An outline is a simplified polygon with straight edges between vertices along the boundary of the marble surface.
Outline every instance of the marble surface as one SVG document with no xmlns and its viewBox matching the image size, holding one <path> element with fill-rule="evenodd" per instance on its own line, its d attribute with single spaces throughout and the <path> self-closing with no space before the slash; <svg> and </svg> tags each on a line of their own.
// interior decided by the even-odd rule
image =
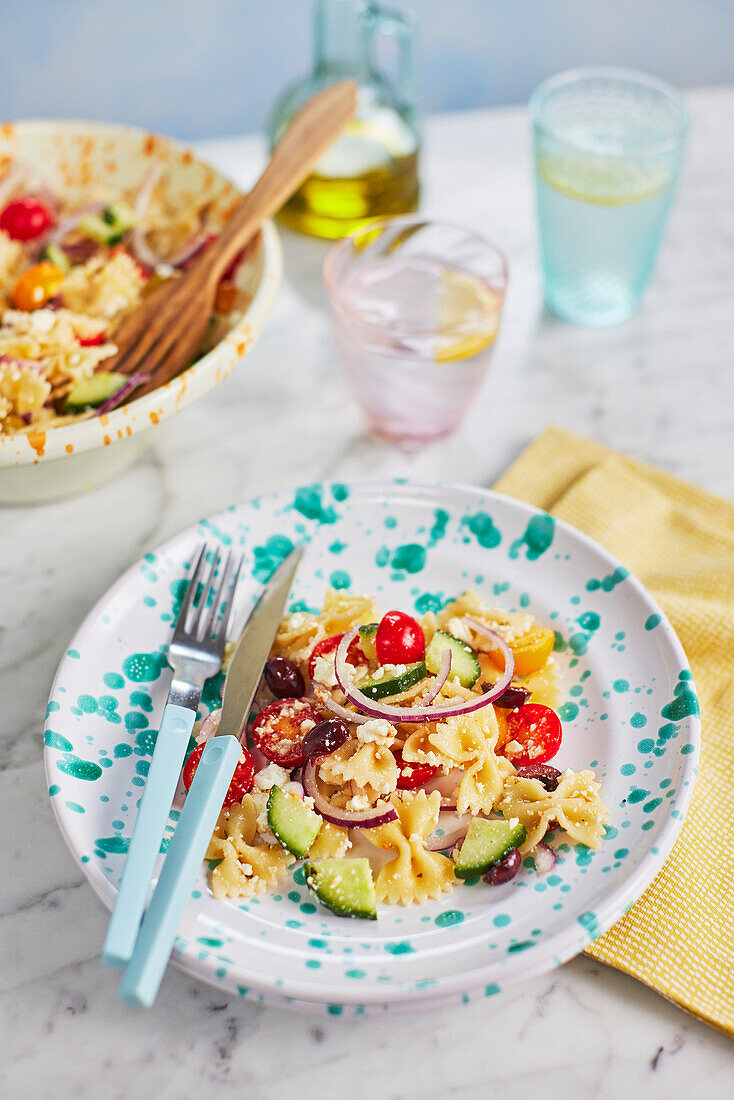
<svg viewBox="0 0 734 1100">
<path fill-rule="evenodd" d="M 320 283 L 321 244 L 290 237 L 285 240 L 286 279 L 267 334 L 241 370 L 161 430 L 158 444 L 123 477 L 82 498 L 36 508 L 3 510 L 0 519 L 0 825 L 4 836 L 0 902 L 0 1097 L 6 1100 L 30 1096 L 183 1099 L 202 1093 L 250 1098 L 325 1097 L 520 1097 L 539 1087 L 550 1098 L 573 1091 L 588 1097 L 685 1096 L 705 1080 L 708 1100 L 733 1094 L 734 1072 L 731 1043 L 633 980 L 582 957 L 520 989 L 470 1007 L 427 1015 L 356 1021 L 289 1014 L 233 1000 L 170 969 L 154 1010 L 136 1015 L 116 1001 L 116 976 L 98 965 L 107 916 L 68 854 L 52 818 L 41 765 L 40 728 L 51 677 L 74 628 L 121 571 L 158 542 L 201 516 L 251 495 L 322 477 L 378 474 L 452 478 L 488 486 L 527 442 L 549 422 L 559 423 L 730 496 L 734 494 L 732 337 L 734 333 L 734 154 L 729 140 L 734 89 L 709 89 L 690 94 L 696 120 L 680 192 L 654 284 L 638 317 L 611 331 L 574 329 L 544 313 L 539 303 L 526 120 L 521 110 L 487 111 L 429 119 L 426 128 L 424 210 L 473 225 L 503 246 L 511 258 L 511 289 L 490 378 L 459 434 L 431 449 L 408 457 L 368 438 L 345 388 L 334 351 Z M 243 183 L 253 178 L 264 152 L 256 138 L 204 143 L 202 150 Z"/>
</svg>

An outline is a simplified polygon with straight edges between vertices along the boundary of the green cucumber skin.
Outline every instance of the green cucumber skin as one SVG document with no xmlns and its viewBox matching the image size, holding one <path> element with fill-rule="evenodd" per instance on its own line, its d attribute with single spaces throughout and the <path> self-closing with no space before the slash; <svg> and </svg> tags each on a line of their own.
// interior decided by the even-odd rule
<svg viewBox="0 0 734 1100">
<path fill-rule="evenodd" d="M 375 641 L 379 623 L 371 623 L 363 625 L 358 628 L 360 642 L 362 650 L 368 660 L 376 660 L 376 648 Z"/>
<path fill-rule="evenodd" d="M 418 662 L 414 665 L 407 667 L 405 672 L 393 677 L 377 681 L 371 679 L 359 685 L 361 691 L 370 699 L 378 700 L 396 695 L 416 685 L 426 678 L 427 672 L 425 662 Z"/>
<path fill-rule="evenodd" d="M 79 231 L 102 245 L 114 245 L 122 240 L 126 232 L 134 226 L 137 220 L 134 212 L 126 204 L 118 202 L 105 207 L 101 214 L 88 214 L 83 216 L 78 223 Z"/>
<path fill-rule="evenodd" d="M 268 825 L 281 845 L 298 858 L 304 858 L 313 844 L 321 828 L 323 822 L 319 815 L 304 803 L 285 793 L 277 787 L 272 787 L 267 806 Z"/>
<path fill-rule="evenodd" d="M 356 901 L 352 904 L 341 904 L 329 895 L 327 885 L 319 886 L 319 865 L 325 869 L 332 869 L 333 864 L 356 862 L 355 860 L 333 859 L 327 859 L 317 863 L 305 862 L 304 867 L 304 873 L 307 886 L 324 906 L 332 911 L 335 915 L 346 918 L 377 920 L 376 903 L 374 897 L 374 889 L 370 872 L 370 898 L 366 898 L 363 903 Z"/>
<path fill-rule="evenodd" d="M 465 643 L 444 631 L 437 630 L 427 650 L 425 659 L 427 668 L 435 676 L 438 672 L 442 653 L 447 648 L 451 650 L 452 656 L 452 663 L 450 676 L 458 676 L 460 684 L 464 687 L 469 688 L 473 687 L 481 673 L 481 668 L 478 660 L 473 650 Z"/>
<path fill-rule="evenodd" d="M 70 266 L 68 258 L 63 250 L 60 246 L 53 244 L 49 244 L 42 249 L 39 255 L 39 260 L 49 262 L 60 269 L 64 274 L 68 273 Z"/>
<path fill-rule="evenodd" d="M 96 407 L 103 404 L 119 390 L 126 382 L 125 376 L 111 372 L 100 371 L 88 378 L 81 381 L 71 390 L 66 399 L 66 408 L 71 411 L 78 411 L 90 407 Z"/>
<path fill-rule="evenodd" d="M 462 864 L 461 857 L 468 840 L 473 843 L 472 831 L 477 832 L 483 827 L 479 819 L 473 818 L 469 830 L 460 850 L 454 869 L 456 877 L 463 880 L 476 877 L 485 873 L 493 866 L 504 858 L 512 848 L 518 847 L 526 838 L 526 829 L 521 823 L 511 829 L 507 822 L 495 821 L 485 823 L 497 826 L 501 825 L 507 827 L 503 838 L 500 831 L 496 840 L 487 839 L 486 843 L 490 850 L 485 852 L 484 856 L 475 855 L 471 862 Z"/>
</svg>

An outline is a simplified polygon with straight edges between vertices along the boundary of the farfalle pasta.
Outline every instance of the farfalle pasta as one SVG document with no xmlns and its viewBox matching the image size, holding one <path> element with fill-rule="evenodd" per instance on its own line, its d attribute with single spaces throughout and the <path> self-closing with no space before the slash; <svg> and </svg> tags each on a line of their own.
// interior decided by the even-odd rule
<svg viewBox="0 0 734 1100">
<path fill-rule="evenodd" d="M 223 810 L 206 856 L 212 861 L 211 887 L 217 897 L 246 897 L 272 888 L 298 860 L 305 860 L 305 882 L 325 905 L 340 915 L 376 918 L 378 905 L 418 905 L 438 900 L 465 878 L 508 881 L 553 827 L 563 829 L 572 842 L 598 847 L 609 815 L 592 771 L 560 771 L 548 763 L 561 747 L 562 725 L 555 710 L 561 689 L 552 655 L 555 634 L 528 614 L 486 607 L 476 592 L 463 593 L 422 622 L 394 610 L 381 617 L 373 598 L 329 589 L 321 613 L 299 610 L 285 617 L 276 636 L 250 735 L 252 745 L 268 762 L 258 770 L 252 768 L 252 790 Z M 216 727 L 208 719 L 203 738 Z"/>
<path fill-rule="evenodd" d="M 550 827 L 555 824 L 561 827 L 573 841 L 594 849 L 599 848 L 603 835 L 603 827 L 610 815 L 600 796 L 601 787 L 590 770 L 575 773 L 568 769 L 561 776 L 555 789 L 549 792 L 538 779 L 511 774 L 504 781 L 503 794 L 498 806 L 504 816 L 518 819 L 526 828 L 526 838 L 520 846 L 521 853 L 529 852 L 541 841 Z"/>
<path fill-rule="evenodd" d="M 380 849 L 396 853 L 378 872 L 375 887 L 377 900 L 392 905 L 422 904 L 453 888 L 455 878 L 452 861 L 444 855 L 426 850 L 425 844 L 437 826 L 441 802 L 441 795 L 436 790 L 429 795 L 423 790 L 393 796 L 391 803 L 397 814 L 397 819 L 380 827 L 364 831 L 366 839 Z"/>
<path fill-rule="evenodd" d="M 252 796 L 246 794 L 240 802 L 222 811 L 207 850 L 206 859 L 219 862 L 212 870 L 211 883 L 215 897 L 244 897 L 264 892 L 278 881 L 290 866 L 295 862 L 291 854 L 277 844 L 254 843 L 257 834 L 258 808 Z"/>
</svg>

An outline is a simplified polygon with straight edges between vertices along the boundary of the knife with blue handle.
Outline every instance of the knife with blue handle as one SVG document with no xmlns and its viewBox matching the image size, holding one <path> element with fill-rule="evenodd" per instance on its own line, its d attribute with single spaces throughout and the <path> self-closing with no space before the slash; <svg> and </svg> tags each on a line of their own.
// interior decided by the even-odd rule
<svg viewBox="0 0 734 1100">
<path fill-rule="evenodd" d="M 220 722 L 216 734 L 206 742 L 149 906 L 144 917 L 133 955 L 125 971 L 120 987 L 121 998 L 135 1007 L 149 1007 L 154 1001 L 170 955 L 183 911 L 189 899 L 192 885 L 201 865 L 242 750 L 240 739 L 269 653 L 283 615 L 294 576 L 304 550 L 298 546 L 274 574 L 254 608 L 242 633 L 228 671 Z"/>
</svg>

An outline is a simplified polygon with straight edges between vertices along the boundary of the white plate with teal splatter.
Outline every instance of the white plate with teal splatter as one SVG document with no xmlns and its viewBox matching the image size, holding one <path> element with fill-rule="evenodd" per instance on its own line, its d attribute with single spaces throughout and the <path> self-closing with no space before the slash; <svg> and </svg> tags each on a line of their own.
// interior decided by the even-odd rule
<svg viewBox="0 0 734 1100">
<path fill-rule="evenodd" d="M 572 957 L 619 918 L 656 876 L 677 837 L 692 793 L 699 746 L 698 708 L 687 660 L 670 625 L 642 586 L 599 546 L 567 525 L 509 498 L 467 486 L 365 482 L 312 486 L 239 505 L 181 534 L 129 570 L 95 607 L 73 639 L 55 679 L 48 708 L 45 757 L 51 800 L 65 839 L 103 903 L 112 908 L 170 677 L 164 654 L 191 553 L 203 537 L 243 549 L 246 563 L 241 590 L 243 611 L 294 542 L 309 543 L 293 592 L 296 606 L 319 607 L 328 584 L 376 595 L 382 607 L 422 612 L 470 587 L 509 610 L 526 607 L 558 631 L 557 659 L 564 683 L 564 742 L 554 765 L 597 771 L 612 817 L 599 852 L 566 845 L 556 832 L 557 865 L 543 878 L 526 868 L 506 886 L 462 885 L 439 901 L 409 908 L 382 908 L 377 922 L 339 919 L 315 904 L 298 869 L 276 893 L 238 904 L 212 898 L 203 867 L 181 925 L 173 959 L 184 971 L 228 991 L 274 1003 L 351 1014 L 450 1004 L 494 994 Z M 204 698 L 211 707 L 220 685 L 214 684 Z M 166 834 L 172 833 L 178 814 L 174 807 Z"/>
</svg>

